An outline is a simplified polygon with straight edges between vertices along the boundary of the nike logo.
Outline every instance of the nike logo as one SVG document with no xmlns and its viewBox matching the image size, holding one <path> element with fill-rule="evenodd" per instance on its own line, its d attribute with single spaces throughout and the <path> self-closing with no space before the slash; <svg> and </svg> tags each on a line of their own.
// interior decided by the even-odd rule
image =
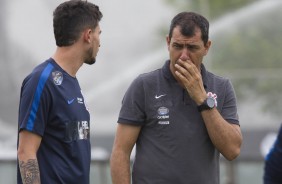
<svg viewBox="0 0 282 184">
<path fill-rule="evenodd" d="M 158 99 L 164 96 L 166 96 L 166 94 L 162 94 L 162 95 L 157 96 L 159 95 L 155 95 L 155 98 Z"/>
<path fill-rule="evenodd" d="M 70 100 L 67 101 L 67 102 L 69 105 L 73 103 L 74 101 L 74 99 Z"/>
</svg>

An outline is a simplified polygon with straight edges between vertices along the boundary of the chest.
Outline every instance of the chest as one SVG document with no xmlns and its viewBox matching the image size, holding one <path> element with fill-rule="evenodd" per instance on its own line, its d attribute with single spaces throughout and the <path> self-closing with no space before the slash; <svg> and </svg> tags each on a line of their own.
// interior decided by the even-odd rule
<svg viewBox="0 0 282 184">
<path fill-rule="evenodd" d="M 59 118 L 61 122 L 67 121 L 88 120 L 89 118 L 89 114 L 88 109 L 86 105 L 84 97 L 81 91 L 81 89 L 77 81 L 75 80 L 66 78 L 60 85 L 53 85 L 50 91 L 51 97 L 50 111 L 53 116 L 53 118 Z"/>
</svg>

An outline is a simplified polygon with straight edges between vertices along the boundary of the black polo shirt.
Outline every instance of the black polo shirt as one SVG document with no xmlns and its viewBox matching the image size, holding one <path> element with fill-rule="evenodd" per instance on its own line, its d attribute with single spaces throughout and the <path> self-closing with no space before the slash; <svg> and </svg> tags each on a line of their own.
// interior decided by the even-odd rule
<svg viewBox="0 0 282 184">
<path fill-rule="evenodd" d="M 143 126 L 136 143 L 136 154 L 133 168 L 132 179 L 134 184 L 156 183 L 169 184 L 173 183 L 182 184 L 193 184 L 197 183 L 206 184 L 210 183 L 215 184 L 219 184 L 219 153 L 213 145 L 209 137 L 208 133 L 201 115 L 198 111 L 196 103 L 191 99 L 186 90 L 180 86 L 173 76 L 169 68 L 169 61 L 167 61 L 162 68 L 148 73 L 142 74 L 135 79 L 130 86 L 125 94 L 119 116 L 118 122 L 138 126 Z M 202 64 L 202 76 L 205 89 L 215 97 L 217 102 L 217 109 L 226 121 L 230 123 L 239 124 L 237 112 L 235 93 L 229 80 L 215 75 L 207 71 Z"/>
</svg>

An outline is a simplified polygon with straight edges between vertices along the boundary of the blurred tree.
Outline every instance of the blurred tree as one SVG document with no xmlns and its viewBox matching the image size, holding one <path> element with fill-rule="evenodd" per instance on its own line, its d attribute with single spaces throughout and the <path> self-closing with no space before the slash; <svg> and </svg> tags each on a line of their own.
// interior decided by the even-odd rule
<svg viewBox="0 0 282 184">
<path fill-rule="evenodd" d="M 257 1 L 255 0 L 227 0 L 229 1 L 223 0 L 165 0 L 167 3 L 174 7 L 178 10 L 183 11 L 193 11 L 198 12 L 207 17 L 211 20 L 215 19 L 231 11 L 235 10 L 252 2 Z"/>
<path fill-rule="evenodd" d="M 262 108 L 263 112 L 269 112 L 272 114 L 280 116 L 282 109 L 282 99 L 281 97 L 282 85 L 280 85 L 282 78 L 282 64 L 281 60 L 282 56 L 281 48 L 282 32 L 282 24 L 277 23 L 282 20 L 282 14 L 278 6 L 276 9 L 260 15 L 253 17 L 247 21 L 242 21 L 242 24 L 236 26 L 233 31 L 218 34 L 212 39 L 216 42 L 212 48 L 212 68 L 224 76 L 229 76 L 232 80 L 240 101 L 246 100 L 248 98 L 254 99 L 258 97 L 263 101 Z"/>
</svg>

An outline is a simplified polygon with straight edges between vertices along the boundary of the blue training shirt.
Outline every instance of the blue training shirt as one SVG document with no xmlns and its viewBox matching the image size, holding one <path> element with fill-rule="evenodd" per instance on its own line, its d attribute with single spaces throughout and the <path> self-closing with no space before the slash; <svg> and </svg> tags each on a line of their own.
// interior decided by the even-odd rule
<svg viewBox="0 0 282 184">
<path fill-rule="evenodd" d="M 90 115 L 87 108 L 78 82 L 76 78 L 71 76 L 67 73 L 51 58 L 39 65 L 24 79 L 21 90 L 19 113 L 19 131 L 24 130 L 32 132 L 41 136 L 42 138 L 41 144 L 37 153 L 37 157 L 39 165 L 41 181 L 42 184 L 58 183 L 65 184 L 88 184 L 91 158 L 90 131 Z M 18 166 L 18 184 L 22 183 Z"/>
<path fill-rule="evenodd" d="M 281 184 L 282 182 L 282 124 L 278 133 L 277 138 L 272 149 L 270 151 L 266 157 L 264 169 L 264 184 Z"/>
</svg>

